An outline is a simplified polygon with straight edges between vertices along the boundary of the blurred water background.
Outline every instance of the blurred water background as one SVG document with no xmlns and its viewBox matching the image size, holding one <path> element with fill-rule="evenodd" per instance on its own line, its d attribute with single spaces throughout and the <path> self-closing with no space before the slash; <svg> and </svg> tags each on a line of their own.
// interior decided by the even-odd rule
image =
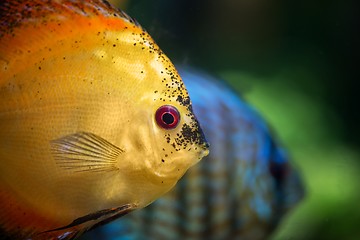
<svg viewBox="0 0 360 240">
<path fill-rule="evenodd" d="M 288 1 L 284 0 L 143 0 L 113 0 L 113 2 L 139 21 L 173 62 L 189 64 L 219 76 L 228 82 L 266 118 L 290 153 L 295 163 L 302 173 L 307 190 L 307 195 L 303 202 L 286 217 L 271 239 L 360 239 L 360 193 L 358 189 L 360 168 L 359 148 L 360 144 L 360 114 L 358 110 L 359 99 L 358 94 L 359 89 L 357 65 L 359 39 L 356 33 L 360 28 L 359 9 L 355 0 Z"/>
</svg>

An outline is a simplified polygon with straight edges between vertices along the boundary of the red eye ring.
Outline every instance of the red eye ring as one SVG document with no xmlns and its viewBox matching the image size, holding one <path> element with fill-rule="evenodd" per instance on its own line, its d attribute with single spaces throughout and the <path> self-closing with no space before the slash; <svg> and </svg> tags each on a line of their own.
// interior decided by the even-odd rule
<svg viewBox="0 0 360 240">
<path fill-rule="evenodd" d="M 178 124 L 180 120 L 180 114 L 177 109 L 173 106 L 169 105 L 165 105 L 158 108 L 155 114 L 155 119 L 157 123 L 161 128 L 168 129 L 175 129 Z"/>
</svg>

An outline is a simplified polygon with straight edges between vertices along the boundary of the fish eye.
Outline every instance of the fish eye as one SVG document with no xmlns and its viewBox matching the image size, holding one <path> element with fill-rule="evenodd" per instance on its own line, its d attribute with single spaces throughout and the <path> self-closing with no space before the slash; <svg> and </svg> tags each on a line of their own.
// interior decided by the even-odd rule
<svg viewBox="0 0 360 240">
<path fill-rule="evenodd" d="M 161 128 L 168 129 L 175 129 L 178 124 L 180 120 L 180 114 L 177 109 L 173 106 L 169 105 L 165 105 L 158 108 L 155 115 L 155 119 L 157 123 Z"/>
</svg>

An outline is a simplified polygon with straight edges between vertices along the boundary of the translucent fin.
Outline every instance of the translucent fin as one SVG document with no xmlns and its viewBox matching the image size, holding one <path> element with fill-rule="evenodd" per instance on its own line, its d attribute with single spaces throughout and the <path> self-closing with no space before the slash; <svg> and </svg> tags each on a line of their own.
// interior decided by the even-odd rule
<svg viewBox="0 0 360 240">
<path fill-rule="evenodd" d="M 110 171 L 117 170 L 116 163 L 119 155 L 124 152 L 123 150 L 104 139 L 94 134 L 86 132 L 81 132 L 70 135 L 51 141 L 51 150 L 55 160 L 58 165 L 63 168 L 77 172 L 91 171 L 95 172 L 102 171 Z"/>
</svg>

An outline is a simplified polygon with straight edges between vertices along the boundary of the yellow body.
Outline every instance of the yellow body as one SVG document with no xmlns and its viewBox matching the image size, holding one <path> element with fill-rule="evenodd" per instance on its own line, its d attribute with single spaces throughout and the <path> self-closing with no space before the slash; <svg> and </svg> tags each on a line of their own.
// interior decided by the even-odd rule
<svg viewBox="0 0 360 240">
<path fill-rule="evenodd" d="M 18 18 L 15 24 L 0 28 L 0 199 L 2 209 L 0 216 L 0 227 L 11 233 L 16 232 L 19 227 L 31 233 L 39 233 L 68 225 L 77 218 L 99 211 L 131 204 L 137 208 L 144 207 L 173 187 L 186 170 L 207 154 L 207 145 L 192 112 L 186 89 L 171 62 L 161 51 L 148 34 L 130 19 L 101 1 L 79 1 L 78 5 L 69 1 L 54 1 L 50 5 L 40 1 L 22 1 L 7 9 L 9 17 Z M 92 171 L 92 166 L 85 161 L 77 168 L 67 168 L 57 163 L 52 150 L 52 141 L 81 132 L 93 134 L 117 147 L 120 151 L 109 169 Z M 179 125 L 174 129 L 167 130 L 158 126 L 154 117 L 156 110 L 166 104 L 176 107 L 181 116 Z M 31 15 L 14 16 L 27 8 Z M 41 8 L 29 7 L 25 3 L 40 4 Z M 184 126 L 191 126 L 191 136 L 185 131 Z"/>
</svg>

